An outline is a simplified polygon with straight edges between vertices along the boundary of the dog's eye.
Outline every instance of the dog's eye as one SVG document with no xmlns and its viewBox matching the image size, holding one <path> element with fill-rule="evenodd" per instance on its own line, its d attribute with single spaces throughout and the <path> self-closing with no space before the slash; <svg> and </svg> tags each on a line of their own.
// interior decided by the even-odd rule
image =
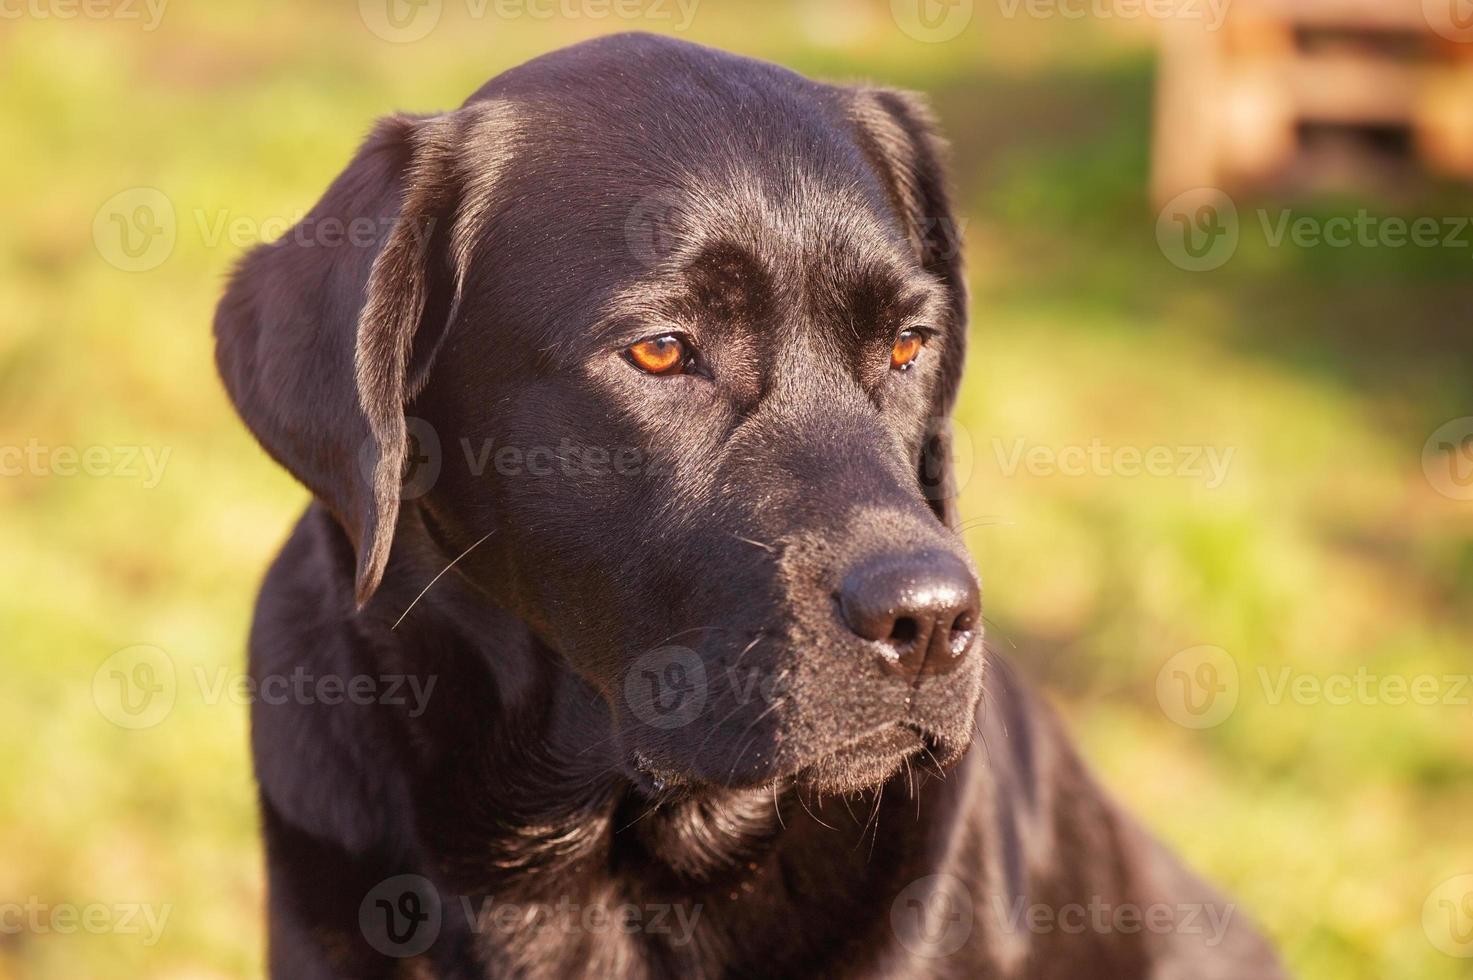
<svg viewBox="0 0 1473 980">
<path fill-rule="evenodd" d="M 891 350 L 891 369 L 904 371 L 913 364 L 919 355 L 925 343 L 925 335 L 918 330 L 905 330 L 899 334 Z"/>
<path fill-rule="evenodd" d="M 666 334 L 640 341 L 627 348 L 624 353 L 626 358 L 639 369 L 653 375 L 671 375 L 679 373 L 688 365 L 690 358 L 690 348 L 682 338 L 673 334 Z"/>
</svg>

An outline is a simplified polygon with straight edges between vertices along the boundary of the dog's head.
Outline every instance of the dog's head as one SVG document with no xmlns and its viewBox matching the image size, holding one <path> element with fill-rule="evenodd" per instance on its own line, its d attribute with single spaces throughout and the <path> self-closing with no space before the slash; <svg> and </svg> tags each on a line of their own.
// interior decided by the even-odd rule
<svg viewBox="0 0 1473 980">
<path fill-rule="evenodd" d="M 875 785 L 920 752 L 947 763 L 967 748 L 983 676 L 977 577 L 952 525 L 947 427 L 963 359 L 966 314 L 956 226 L 945 195 L 932 124 L 916 98 L 894 92 L 821 85 L 768 65 L 656 37 L 622 36 L 567 49 L 497 77 L 456 112 L 384 121 L 302 224 L 244 261 L 217 313 L 218 361 L 232 397 L 262 445 L 328 505 L 356 549 L 357 602 L 372 601 L 395 549 L 411 511 L 441 559 L 488 601 L 513 612 L 605 697 L 632 778 L 748 786 L 788 775 L 831 790 Z"/>
</svg>

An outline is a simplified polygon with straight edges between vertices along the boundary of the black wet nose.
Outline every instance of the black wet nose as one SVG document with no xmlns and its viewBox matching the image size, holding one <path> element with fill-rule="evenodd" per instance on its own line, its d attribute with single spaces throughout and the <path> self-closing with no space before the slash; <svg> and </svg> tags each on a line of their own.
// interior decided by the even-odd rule
<svg viewBox="0 0 1473 980">
<path fill-rule="evenodd" d="M 949 673 L 963 662 L 979 629 L 979 589 L 976 579 L 960 558 L 946 552 L 928 551 L 919 553 L 887 555 L 868 560 L 852 569 L 840 585 L 839 602 L 844 620 L 855 634 L 880 645 L 887 668 L 903 676 Z"/>
</svg>

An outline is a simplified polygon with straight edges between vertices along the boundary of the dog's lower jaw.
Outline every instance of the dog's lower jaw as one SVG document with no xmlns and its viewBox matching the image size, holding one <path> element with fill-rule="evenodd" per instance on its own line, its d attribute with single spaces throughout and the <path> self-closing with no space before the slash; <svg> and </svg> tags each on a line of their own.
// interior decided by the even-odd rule
<svg viewBox="0 0 1473 980">
<path fill-rule="evenodd" d="M 781 847 L 790 830 L 801 825 L 807 832 L 817 826 L 834 835 L 845 817 L 856 818 L 860 843 L 879 800 L 887 791 L 920 804 L 924 787 L 935 779 L 946 779 L 925 735 L 906 725 L 868 735 L 822 756 L 797 771 L 752 785 L 734 786 L 694 783 L 677 775 L 662 778 L 652 763 L 634 763 L 638 772 L 612 822 L 611 854 L 616 861 L 631 861 L 631 845 L 648 871 L 653 865 L 676 882 L 701 885 L 726 884 L 739 888 Z M 839 811 L 825 816 L 825 802 L 841 801 Z"/>
</svg>

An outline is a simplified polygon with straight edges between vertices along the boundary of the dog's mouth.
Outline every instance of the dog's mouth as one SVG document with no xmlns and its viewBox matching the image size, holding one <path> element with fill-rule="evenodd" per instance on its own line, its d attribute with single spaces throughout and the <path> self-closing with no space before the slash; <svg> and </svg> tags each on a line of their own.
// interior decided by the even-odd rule
<svg viewBox="0 0 1473 980">
<path fill-rule="evenodd" d="M 775 772 L 712 780 L 667 763 L 658 762 L 637 751 L 633 753 L 626 773 L 637 788 L 647 795 L 657 795 L 673 790 L 697 791 L 702 788 L 748 789 L 772 785 L 790 784 L 804 790 L 824 794 L 847 794 L 879 787 L 910 765 L 916 772 L 944 775 L 943 770 L 955 763 L 965 751 L 945 747 L 938 736 L 911 722 L 896 722 L 841 743 L 806 760 Z"/>
<path fill-rule="evenodd" d="M 822 793 L 848 793 L 876 787 L 888 781 L 908 765 L 917 764 L 930 769 L 926 760 L 935 760 L 935 767 L 939 768 L 942 753 L 935 737 L 914 724 L 900 723 L 866 734 L 822 755 L 795 773 L 797 786 Z"/>
</svg>

